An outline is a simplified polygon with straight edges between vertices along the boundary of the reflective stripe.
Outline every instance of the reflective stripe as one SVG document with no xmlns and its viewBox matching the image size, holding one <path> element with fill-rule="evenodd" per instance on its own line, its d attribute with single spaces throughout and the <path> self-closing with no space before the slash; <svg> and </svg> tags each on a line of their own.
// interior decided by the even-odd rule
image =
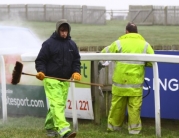
<svg viewBox="0 0 179 138">
<path fill-rule="evenodd" d="M 121 127 L 117 126 L 112 126 L 112 125 L 108 123 L 108 129 L 112 131 L 118 130 L 117 131 L 121 130 Z"/>
<path fill-rule="evenodd" d="M 128 126 L 129 134 L 139 134 L 142 126 L 141 124 L 133 124 Z M 138 130 L 137 131 L 137 129 L 138 129 Z M 139 129 L 140 129 L 140 130 L 139 131 Z"/>
<path fill-rule="evenodd" d="M 109 51 L 109 47 L 108 45 L 105 49 L 105 53 L 111 53 Z"/>
<path fill-rule="evenodd" d="M 120 61 L 121 63 L 124 63 L 124 64 L 138 64 L 138 65 L 145 65 L 145 62 L 142 61 Z M 149 44 L 147 42 L 145 43 L 144 50 L 143 50 L 143 53 L 147 53 L 147 49 Z M 121 48 L 121 46 L 120 46 L 120 41 L 118 40 L 118 41 L 116 41 L 116 44 L 119 45 L 118 48 L 120 47 Z M 120 51 L 120 52 L 122 52 Z M 118 43 L 118 44 L 117 43 Z"/>
<path fill-rule="evenodd" d="M 121 48 L 120 41 L 118 39 L 116 42 L 117 47 L 119 52 L 117 53 L 121 53 Z M 109 48 L 109 47 L 108 45 L 105 49 L 106 54 L 107 53 L 110 53 Z"/>
<path fill-rule="evenodd" d="M 113 126 L 112 125 L 108 123 L 108 130 L 109 128 L 112 132 L 113 130 Z"/>
<path fill-rule="evenodd" d="M 149 44 L 146 42 L 146 44 L 145 44 L 143 53 L 147 53 L 147 49 Z"/>
<path fill-rule="evenodd" d="M 71 129 L 68 127 L 61 129 L 59 132 L 60 135 L 63 135 L 63 133 Z"/>
<path fill-rule="evenodd" d="M 129 130 L 129 134 L 139 134 L 140 132 L 140 130 Z"/>
<path fill-rule="evenodd" d="M 143 86 L 143 84 L 120 84 L 113 82 L 113 86 L 114 85 L 118 87 L 127 88 L 139 88 Z"/>
<path fill-rule="evenodd" d="M 108 66 L 111 61 L 102 61 L 101 60 L 102 64 L 108 64 L 104 66 Z M 110 53 L 109 48 L 111 46 L 107 46 L 106 48 L 105 46 L 105 53 Z"/>
<path fill-rule="evenodd" d="M 116 43 L 119 53 L 121 53 L 121 48 L 119 39 L 118 41 L 117 39 Z M 107 46 L 106 48 L 105 46 L 105 53 L 112 53 L 109 51 L 109 47 L 111 46 Z M 112 61 L 106 61 L 110 63 Z"/>
<path fill-rule="evenodd" d="M 121 49 L 120 40 L 118 40 L 117 39 L 116 44 L 118 48 L 118 50 L 119 52 L 117 53 L 121 53 Z"/>
<path fill-rule="evenodd" d="M 140 128 L 143 126 L 140 124 L 131 124 L 133 125 L 129 125 L 129 129 Z"/>
<path fill-rule="evenodd" d="M 141 65 L 145 65 L 145 62 L 141 61 L 118 61 L 125 64 L 132 64 Z M 121 47 L 122 48 L 120 44 L 120 40 L 117 40 L 116 42 L 117 48 L 118 46 L 118 50 L 119 52 L 117 53 L 121 53 L 121 49 L 122 51 Z M 147 53 L 147 49 L 149 44 L 146 42 L 144 48 L 143 53 Z M 109 47 L 108 45 L 105 49 L 106 54 L 107 53 L 110 53 L 109 48 Z"/>
<path fill-rule="evenodd" d="M 131 64 L 144 65 L 145 63 L 146 62 L 138 61 L 119 61 L 122 63 L 127 64 Z"/>
</svg>

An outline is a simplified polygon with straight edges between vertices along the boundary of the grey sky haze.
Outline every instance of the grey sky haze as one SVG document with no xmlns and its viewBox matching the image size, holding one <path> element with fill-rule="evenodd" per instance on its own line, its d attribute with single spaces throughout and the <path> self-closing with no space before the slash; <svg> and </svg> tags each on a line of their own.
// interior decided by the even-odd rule
<svg viewBox="0 0 179 138">
<path fill-rule="evenodd" d="M 122 1 L 118 0 L 0 0 L 0 4 L 50 4 L 67 5 L 80 5 L 97 6 L 105 6 L 107 10 L 111 9 L 115 10 L 116 9 L 128 9 L 129 5 L 147 5 L 164 6 L 179 6 L 179 0 L 126 0 Z"/>
</svg>

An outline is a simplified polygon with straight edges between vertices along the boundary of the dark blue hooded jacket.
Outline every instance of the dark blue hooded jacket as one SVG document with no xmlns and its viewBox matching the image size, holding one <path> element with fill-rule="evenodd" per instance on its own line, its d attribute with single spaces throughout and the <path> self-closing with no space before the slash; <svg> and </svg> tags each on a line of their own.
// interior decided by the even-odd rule
<svg viewBox="0 0 179 138">
<path fill-rule="evenodd" d="M 81 67 L 80 59 L 80 55 L 77 47 L 75 42 L 72 40 L 71 39 L 70 34 L 70 30 L 69 28 L 69 33 L 66 39 L 60 37 L 57 33 L 57 31 L 54 32 L 49 39 L 47 39 L 44 43 L 43 41 L 42 47 L 35 61 L 36 67 L 37 72 L 42 72 L 47 76 L 56 77 L 60 78 L 69 79 L 72 75 L 72 73 L 76 72 L 80 73 L 80 65 Z M 58 24 L 57 28 L 62 24 Z M 70 29 L 70 24 L 69 27 Z"/>
</svg>

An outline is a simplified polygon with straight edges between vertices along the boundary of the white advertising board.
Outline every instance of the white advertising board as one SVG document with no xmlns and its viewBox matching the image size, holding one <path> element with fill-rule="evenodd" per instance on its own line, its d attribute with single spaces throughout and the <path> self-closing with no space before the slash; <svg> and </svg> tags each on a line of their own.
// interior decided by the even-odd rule
<svg viewBox="0 0 179 138">
<path fill-rule="evenodd" d="M 91 93 L 91 89 L 89 88 L 75 88 L 74 92 L 75 96 L 75 97 L 76 108 L 77 118 L 84 119 L 89 119 L 93 120 L 94 118 L 92 103 Z M 69 88 L 69 90 L 68 97 L 66 105 L 65 114 L 67 118 L 72 118 L 72 101 L 71 92 Z"/>
</svg>

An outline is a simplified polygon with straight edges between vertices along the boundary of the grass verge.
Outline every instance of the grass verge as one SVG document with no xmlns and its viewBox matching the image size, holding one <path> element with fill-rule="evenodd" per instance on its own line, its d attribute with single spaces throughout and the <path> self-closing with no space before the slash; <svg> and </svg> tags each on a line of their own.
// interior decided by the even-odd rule
<svg viewBox="0 0 179 138">
<path fill-rule="evenodd" d="M 155 121 L 155 119 L 151 118 L 142 118 L 143 129 L 142 130 L 140 134 L 141 135 L 129 135 L 127 129 L 127 123 L 124 124 L 123 127 L 120 132 L 112 132 L 110 133 L 106 132 L 107 122 L 107 118 L 103 118 L 100 125 L 96 125 L 92 120 L 78 120 L 78 133 L 76 138 L 156 138 Z M 47 138 L 46 133 L 44 129 L 44 124 L 45 118 L 41 118 L 33 117 L 25 116 L 27 117 L 21 117 L 15 118 L 9 117 L 8 120 L 5 124 L 1 123 L 0 126 L 0 138 Z M 162 138 L 178 138 L 179 136 L 179 130 L 178 132 L 179 126 L 179 120 L 170 120 L 162 119 L 161 122 L 161 128 Z M 71 123 L 71 128 L 72 126 L 72 118 L 67 120 Z"/>
<path fill-rule="evenodd" d="M 109 45 L 114 41 L 118 39 L 119 37 L 125 33 L 125 27 L 128 21 L 120 21 L 115 20 L 111 21 L 106 21 L 106 25 L 95 25 L 77 24 L 71 23 L 71 35 L 73 39 L 77 44 L 79 47 L 88 46 L 105 46 Z M 178 33 L 179 27 L 179 26 L 158 26 L 154 25 L 156 26 L 138 26 L 138 30 L 141 35 L 153 46 L 164 46 L 179 45 Z M 56 23 L 54 22 L 48 22 L 22 21 L 16 20 L 18 21 L 0 21 L 1 26 L 2 25 L 11 25 L 24 27 L 29 28 L 43 41 L 50 37 L 53 32 L 55 31 L 55 27 Z"/>
</svg>

